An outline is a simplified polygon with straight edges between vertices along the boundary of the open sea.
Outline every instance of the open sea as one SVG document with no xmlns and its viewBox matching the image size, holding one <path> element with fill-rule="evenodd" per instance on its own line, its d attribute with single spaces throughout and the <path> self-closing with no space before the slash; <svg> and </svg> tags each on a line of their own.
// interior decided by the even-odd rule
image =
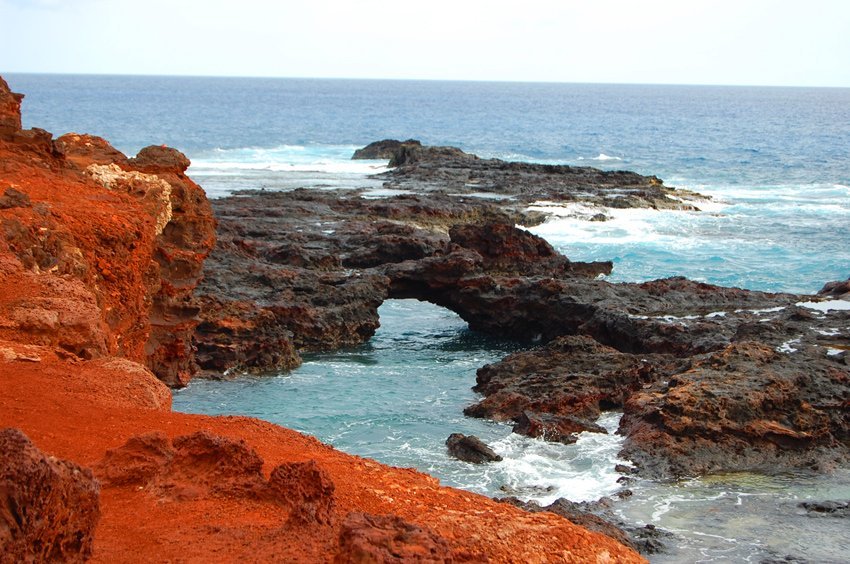
<svg viewBox="0 0 850 564">
<path fill-rule="evenodd" d="M 712 283 L 760 290 L 814 293 L 827 281 L 850 278 L 850 89 L 281 79 L 33 75 L 4 75 L 14 91 L 24 92 L 23 126 L 100 135 L 129 155 L 150 144 L 169 144 L 187 153 L 193 164 L 188 173 L 214 198 L 251 187 L 281 190 L 310 186 L 331 190 L 381 186 L 368 175 L 385 170 L 384 161 L 350 161 L 354 149 L 383 138 L 416 138 L 427 144 L 452 145 L 485 157 L 623 169 L 660 176 L 667 185 L 695 190 L 713 197 L 701 212 L 611 210 L 612 221 L 590 222 L 575 218 L 583 211 L 574 207 L 555 210 L 557 217 L 533 229 L 573 260 L 614 260 L 613 281 L 639 281 L 677 275 Z M 431 473 L 446 484 L 493 496 L 513 495 L 546 503 L 563 496 L 579 502 L 617 493 L 618 413 L 606 414 L 600 421 L 612 434 L 583 436 L 576 445 L 555 445 L 510 434 L 510 426 L 463 417 L 461 409 L 477 399 L 472 391 L 476 369 L 517 349 L 517 345 L 471 332 L 457 315 L 427 303 L 388 300 L 380 309 L 382 327 L 369 343 L 349 350 L 306 356 L 303 367 L 289 373 L 239 377 L 227 382 L 197 381 L 173 395 L 176 411 L 252 415 L 308 433 L 344 451 Z M 654 524 L 675 534 L 667 553 L 651 556 L 652 562 L 755 562 L 790 557 L 813 562 L 847 562 L 850 542 L 846 520 L 803 516 L 795 506 L 802 500 L 850 499 L 850 468 L 828 476 L 723 475 L 665 483 L 642 481 L 628 485 L 635 494 L 614 504 L 616 513 L 629 524 Z M 443 442 L 452 431 L 478 435 L 506 459 L 498 464 L 474 466 L 448 458 Z"/>
</svg>

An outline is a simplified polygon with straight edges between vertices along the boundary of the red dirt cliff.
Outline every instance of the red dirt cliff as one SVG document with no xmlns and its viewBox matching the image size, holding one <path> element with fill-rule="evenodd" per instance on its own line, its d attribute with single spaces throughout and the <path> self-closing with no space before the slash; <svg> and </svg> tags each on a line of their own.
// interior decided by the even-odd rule
<svg viewBox="0 0 850 564">
<path fill-rule="evenodd" d="M 168 384 L 184 384 L 195 369 L 189 337 L 197 321 L 191 295 L 214 241 L 214 221 L 203 191 L 185 175 L 189 160 L 173 148 L 150 147 L 129 159 L 100 138 L 71 134 L 55 139 L 47 131 L 21 129 L 19 96 L 0 78 L 0 428 L 17 428 L 7 432 L 35 464 L 49 464 L 94 477 L 99 485 L 99 515 L 86 520 L 74 534 L 83 539 L 77 557 L 63 552 L 63 559 L 105 562 L 161 561 L 450 562 L 640 562 L 641 557 L 609 538 L 586 530 L 550 513 L 531 514 L 477 495 L 440 486 L 435 479 L 412 470 L 392 468 L 340 452 L 300 434 L 251 418 L 195 416 L 171 412 Z M 29 520 L 21 520 L 20 498 L 9 484 L 19 475 L 4 449 L 0 454 L 0 556 L 14 543 L 18 554 L 28 554 L 21 544 Z M 66 551 L 77 546 L 61 540 L 68 531 L 61 513 L 74 503 L 43 511 L 59 512 L 58 521 L 42 521 L 36 538 L 58 538 Z"/>
</svg>

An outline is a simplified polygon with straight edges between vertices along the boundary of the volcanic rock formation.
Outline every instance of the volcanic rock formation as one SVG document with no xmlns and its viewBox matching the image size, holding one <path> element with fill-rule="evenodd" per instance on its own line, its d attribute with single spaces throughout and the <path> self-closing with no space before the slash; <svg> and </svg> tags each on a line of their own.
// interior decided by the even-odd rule
<svg viewBox="0 0 850 564">
<path fill-rule="evenodd" d="M 515 354 L 479 371 L 476 389 L 486 397 L 465 411 L 468 415 L 514 421 L 516 432 L 568 443 L 581 431 L 601 432 L 593 422 L 604 410 L 625 410 L 620 432 L 627 435 L 625 452 L 647 476 L 689 475 L 722 470 L 779 470 L 830 466 L 846 459 L 850 450 L 845 414 L 850 393 L 846 360 L 847 312 L 819 312 L 805 303 L 842 295 L 842 283 L 827 285 L 823 298 L 747 291 L 672 278 L 637 284 L 612 284 L 599 277 L 611 273 L 611 262 L 575 263 L 557 252 L 547 242 L 514 225 L 531 225 L 546 219 L 527 205 L 540 199 L 596 205 L 696 209 L 698 195 L 667 188 L 656 178 L 629 173 L 484 160 L 452 148 L 434 148 L 406 142 L 397 144 L 385 185 L 408 193 L 376 199 L 360 190 L 337 192 L 301 190 L 285 193 L 248 192 L 213 202 L 220 221 L 219 244 L 210 259 L 201 291 L 204 321 L 196 337 L 201 363 L 207 371 L 244 370 L 260 371 L 298 364 L 298 351 L 331 349 L 367 341 L 378 326 L 377 308 L 386 298 L 416 298 L 455 310 L 474 330 L 542 347 Z"/>
<path fill-rule="evenodd" d="M 557 516 L 532 515 L 473 494 L 441 487 L 434 478 L 409 470 L 393 469 L 339 452 L 308 437 L 265 422 L 243 417 L 210 417 L 171 413 L 169 389 L 147 367 L 173 386 L 183 385 L 193 370 L 190 336 L 200 313 L 191 293 L 214 239 L 214 222 L 202 191 L 184 174 L 189 160 L 173 149 L 152 146 L 130 160 L 99 137 L 71 134 L 56 139 L 43 130 L 20 130 L 20 100 L 0 79 L 0 428 L 19 428 L 33 443 L 14 430 L 0 434 L 0 561 L 150 561 L 347 561 L 367 555 L 426 557 L 443 561 L 530 560 L 549 553 L 563 560 L 641 561 L 635 553 L 603 536 L 586 531 Z M 276 324 L 277 317 L 294 320 L 298 346 L 329 341 L 349 342 L 349 313 L 375 309 L 355 302 L 382 301 L 388 280 L 382 273 L 364 274 L 365 283 L 336 269 L 336 256 L 325 263 L 320 249 L 299 274 L 304 285 L 289 288 L 307 307 L 265 311 L 244 288 L 245 304 L 234 301 L 213 320 L 232 316 L 219 326 L 237 335 L 250 333 L 256 326 L 269 331 L 269 339 L 286 340 L 295 332 Z M 246 357 L 260 363 L 282 363 L 295 349 L 253 351 L 242 342 L 223 363 Z M 286 264 L 312 248 L 305 239 L 285 239 L 267 255 Z M 363 253 L 350 249 L 352 260 L 375 260 L 409 231 L 384 230 L 385 240 Z M 97 521 L 97 485 L 87 467 L 102 481 Z M 378 321 L 363 317 L 364 335 Z M 227 348 L 224 330 L 214 346 Z M 259 311 L 254 326 L 244 312 Z M 257 270 L 263 291 L 270 286 Z M 321 292 L 343 285 L 336 295 Z"/>
</svg>

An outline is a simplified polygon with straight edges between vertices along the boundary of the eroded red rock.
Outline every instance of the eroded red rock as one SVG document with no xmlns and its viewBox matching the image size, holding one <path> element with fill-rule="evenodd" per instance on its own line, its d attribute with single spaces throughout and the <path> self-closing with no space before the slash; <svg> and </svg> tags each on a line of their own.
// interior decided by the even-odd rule
<svg viewBox="0 0 850 564">
<path fill-rule="evenodd" d="M 301 525 L 326 525 L 332 523 L 335 505 L 334 496 L 335 485 L 328 475 L 314 460 L 303 462 L 295 462 L 278 465 L 271 473 L 268 483 L 267 494 L 271 499 L 291 507 L 290 520 Z"/>
<path fill-rule="evenodd" d="M 371 515 L 353 511 L 346 518 L 342 525 L 339 540 L 339 552 L 334 560 L 336 564 L 391 563 L 415 562 L 422 563 L 449 563 L 454 561 L 448 543 L 433 531 L 427 528 L 411 524 L 394 515 Z"/>
<path fill-rule="evenodd" d="M 0 76 L 0 129 L 13 130 L 19 130 L 22 128 L 21 117 L 21 102 L 25 95 L 12 92 L 5 80 Z"/>
<path fill-rule="evenodd" d="M 90 471 L 71 462 L 46 456 L 18 429 L 7 428 L 0 431 L 0 562 L 83 562 L 92 555 L 95 529 L 100 517 L 99 486 Z"/>
</svg>

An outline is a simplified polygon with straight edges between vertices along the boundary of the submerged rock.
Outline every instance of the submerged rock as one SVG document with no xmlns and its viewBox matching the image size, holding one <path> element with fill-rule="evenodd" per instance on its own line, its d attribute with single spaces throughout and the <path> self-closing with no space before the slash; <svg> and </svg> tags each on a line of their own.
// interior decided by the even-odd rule
<svg viewBox="0 0 850 564">
<path fill-rule="evenodd" d="M 503 461 L 502 457 L 496 453 L 476 436 L 467 436 L 460 433 L 452 433 L 446 441 L 446 444 L 450 455 L 462 461 L 478 464 L 482 463 Z"/>
<path fill-rule="evenodd" d="M 578 433 L 587 432 L 607 434 L 607 430 L 599 425 L 590 421 L 569 415 L 561 416 L 545 413 L 539 413 L 523 411 L 517 419 L 512 432 L 534 438 L 542 438 L 548 441 L 570 444 L 575 443 L 578 439 Z"/>
<path fill-rule="evenodd" d="M 820 502 L 803 502 L 797 505 L 809 515 L 819 515 L 833 517 L 850 517 L 850 501 L 824 501 Z"/>
</svg>

